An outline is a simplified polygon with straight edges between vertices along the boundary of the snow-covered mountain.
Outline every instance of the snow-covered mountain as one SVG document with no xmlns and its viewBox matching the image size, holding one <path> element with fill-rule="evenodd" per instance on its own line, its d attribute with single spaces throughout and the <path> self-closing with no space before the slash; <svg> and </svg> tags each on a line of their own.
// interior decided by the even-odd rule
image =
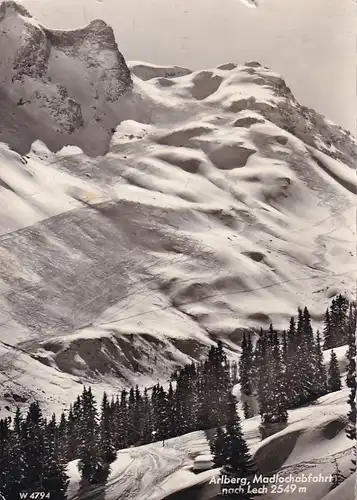
<svg viewBox="0 0 357 500">
<path fill-rule="evenodd" d="M 248 8 L 247 3 L 251 0 L 211 0 L 144 0 L 19 0 L 40 23 L 52 29 L 76 29 L 90 23 L 94 19 L 102 19 L 112 27 L 121 51 L 127 60 L 139 60 L 164 65 L 180 65 L 196 70 L 202 70 L 217 66 L 226 61 L 243 62 L 254 60 L 273 69 L 284 77 L 297 99 L 355 133 L 356 92 L 355 87 L 355 32 L 356 4 L 355 0 L 257 0 L 258 8 Z"/>
<path fill-rule="evenodd" d="M 231 62 L 203 71 L 133 62 L 126 64 L 107 25 L 99 20 L 76 32 L 55 32 L 42 27 L 21 7 L 10 1 L 0 6 L 0 95 L 3 108 L 0 124 L 0 302 L 0 357 L 2 397 L 9 405 L 35 396 L 46 401 L 52 409 L 76 397 L 82 380 L 107 390 L 121 383 L 146 383 L 165 378 L 176 365 L 199 356 L 216 337 L 222 337 L 234 357 L 242 328 L 257 329 L 272 322 L 281 329 L 299 306 L 308 305 L 317 326 L 327 305 L 336 292 L 355 292 L 355 181 L 356 141 L 349 133 L 297 102 L 281 76 L 253 61 L 239 67 Z"/>
</svg>

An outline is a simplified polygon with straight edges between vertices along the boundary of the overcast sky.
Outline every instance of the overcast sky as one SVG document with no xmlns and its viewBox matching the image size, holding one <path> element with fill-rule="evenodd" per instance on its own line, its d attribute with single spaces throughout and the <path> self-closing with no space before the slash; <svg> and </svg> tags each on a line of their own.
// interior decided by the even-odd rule
<svg viewBox="0 0 357 500">
<path fill-rule="evenodd" d="M 127 60 L 141 60 L 158 64 L 181 65 L 195 69 L 210 68 L 228 61 L 242 63 L 249 60 L 256 60 L 282 75 L 301 103 L 311 106 L 337 123 L 355 131 L 356 101 L 356 44 L 355 37 L 356 5 L 354 0 L 259 0 L 260 5 L 258 9 L 247 8 L 238 0 L 21 0 L 38 20 L 49 27 L 63 29 L 80 27 L 95 18 L 100 18 L 111 24 L 115 31 L 119 48 Z"/>
</svg>

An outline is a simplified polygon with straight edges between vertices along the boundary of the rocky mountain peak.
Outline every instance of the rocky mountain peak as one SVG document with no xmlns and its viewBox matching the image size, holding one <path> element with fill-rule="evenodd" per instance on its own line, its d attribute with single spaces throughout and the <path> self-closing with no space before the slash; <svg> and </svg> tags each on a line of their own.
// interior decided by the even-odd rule
<svg viewBox="0 0 357 500">
<path fill-rule="evenodd" d="M 23 154 L 29 151 L 32 143 L 38 139 L 44 142 L 51 150 L 58 150 L 66 145 L 77 145 L 91 155 L 104 154 L 111 137 L 113 128 L 121 121 L 116 106 L 122 95 L 132 87 L 131 75 L 124 58 L 118 48 L 112 29 L 104 21 L 94 20 L 86 27 L 72 31 L 55 31 L 47 29 L 37 23 L 23 7 L 12 1 L 7 1 L 0 4 L 0 61 L 0 101 L 3 112 L 0 128 L 0 141 L 6 142 L 14 149 Z M 99 139 L 88 142 L 88 134 Z"/>
<path fill-rule="evenodd" d="M 5 17 L 20 15 L 24 17 L 30 18 L 32 17 L 25 7 L 12 0 L 6 0 L 0 3 L 0 20 L 1 20 Z"/>
</svg>

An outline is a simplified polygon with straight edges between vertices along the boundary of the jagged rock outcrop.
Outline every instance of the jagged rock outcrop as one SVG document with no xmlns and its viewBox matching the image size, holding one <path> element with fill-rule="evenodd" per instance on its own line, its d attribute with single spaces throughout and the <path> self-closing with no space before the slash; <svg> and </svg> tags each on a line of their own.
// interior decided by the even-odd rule
<svg viewBox="0 0 357 500">
<path fill-rule="evenodd" d="M 6 1 L 0 4 L 0 104 L 2 112 L 0 123 L 0 141 L 8 143 L 11 147 L 22 154 L 27 153 L 35 140 L 39 139 L 55 152 L 65 145 L 77 145 L 90 155 L 104 154 L 107 150 L 114 128 L 121 120 L 116 106 L 120 99 L 132 86 L 131 75 L 124 59 L 118 49 L 112 29 L 103 21 L 95 20 L 84 28 L 69 32 L 48 30 L 37 23 L 25 8 L 12 1 Z"/>
</svg>

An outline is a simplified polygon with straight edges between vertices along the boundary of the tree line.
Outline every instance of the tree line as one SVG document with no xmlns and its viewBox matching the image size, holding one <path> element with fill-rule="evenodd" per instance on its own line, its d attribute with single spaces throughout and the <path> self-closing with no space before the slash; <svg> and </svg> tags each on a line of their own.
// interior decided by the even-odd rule
<svg viewBox="0 0 357 500">
<path fill-rule="evenodd" d="M 232 389 L 239 379 L 242 395 L 257 397 L 263 425 L 287 421 L 289 409 L 311 401 L 324 394 L 341 389 L 341 379 L 336 355 L 332 349 L 329 368 L 326 374 L 323 362 L 322 341 L 318 332 L 314 336 L 309 310 L 298 310 L 297 321 L 292 317 L 288 330 L 278 333 L 272 325 L 267 331 L 261 331 L 255 340 L 250 334 L 244 334 L 239 365 L 228 360 L 221 341 L 211 347 L 203 361 L 187 364 L 173 374 L 166 390 L 161 384 L 141 390 L 138 386 L 123 390 L 111 399 L 105 392 L 99 406 L 90 387 L 85 387 L 66 413 L 46 419 L 38 402 L 31 403 L 25 415 L 18 408 L 14 417 L 0 420 L 0 490 L 5 497 L 16 498 L 22 491 L 37 491 L 50 492 L 53 500 L 65 500 L 68 483 L 66 464 L 76 458 L 82 479 L 81 490 L 105 483 L 110 472 L 110 464 L 116 459 L 117 450 L 168 439 L 193 431 L 216 429 L 215 437 L 211 444 L 215 465 L 224 467 L 225 474 L 250 474 L 254 466 L 242 434 L 241 423 Z M 355 305 L 349 306 L 346 311 L 347 320 L 338 324 L 349 325 L 343 334 L 348 336 L 348 369 L 346 382 L 350 390 L 347 434 L 351 439 L 356 440 L 356 411 L 355 407 L 356 387 Z M 250 417 L 252 412 L 245 400 L 243 407 L 245 416 Z M 341 333 L 335 332 L 334 346 L 338 345 Z M 350 314 L 354 314 L 354 329 L 352 325 Z"/>
</svg>

